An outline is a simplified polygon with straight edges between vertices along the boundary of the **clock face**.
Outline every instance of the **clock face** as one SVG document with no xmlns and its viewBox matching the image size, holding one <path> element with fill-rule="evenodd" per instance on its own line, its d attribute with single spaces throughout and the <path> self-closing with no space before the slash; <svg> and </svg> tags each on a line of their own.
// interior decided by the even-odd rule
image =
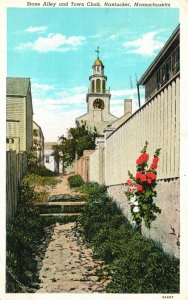
<svg viewBox="0 0 188 300">
<path fill-rule="evenodd" d="M 93 106 L 95 109 L 99 109 L 103 110 L 104 108 L 104 101 L 101 99 L 97 99 L 93 102 Z"/>
</svg>

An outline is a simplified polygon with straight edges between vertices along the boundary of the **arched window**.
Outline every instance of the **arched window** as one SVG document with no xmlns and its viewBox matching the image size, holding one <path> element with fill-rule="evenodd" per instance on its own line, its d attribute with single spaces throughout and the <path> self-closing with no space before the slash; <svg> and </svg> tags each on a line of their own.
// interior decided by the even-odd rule
<svg viewBox="0 0 188 300">
<path fill-rule="evenodd" d="M 105 84 L 105 80 L 103 80 L 103 86 L 102 84 L 103 93 L 105 93 L 105 88 L 106 90 Z"/>
<path fill-rule="evenodd" d="M 93 80 L 91 84 L 91 92 L 94 93 L 95 91 L 95 81 Z"/>
<path fill-rule="evenodd" d="M 100 92 L 101 90 L 101 83 L 100 79 L 97 79 L 96 82 L 96 92 Z"/>
</svg>

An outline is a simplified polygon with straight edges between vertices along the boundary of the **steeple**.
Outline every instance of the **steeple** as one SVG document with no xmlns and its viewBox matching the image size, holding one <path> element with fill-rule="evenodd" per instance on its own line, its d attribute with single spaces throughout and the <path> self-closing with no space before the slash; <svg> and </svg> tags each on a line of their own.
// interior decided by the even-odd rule
<svg viewBox="0 0 188 300">
<path fill-rule="evenodd" d="M 97 52 L 97 57 L 94 62 L 92 67 L 93 71 L 92 75 L 89 78 L 91 82 L 90 87 L 90 92 L 93 93 L 105 93 L 106 91 L 106 82 L 107 78 L 104 74 L 104 66 L 100 58 L 99 57 L 99 46 L 96 48 L 98 49 L 94 51 Z"/>
<path fill-rule="evenodd" d="M 99 46 L 96 51 L 97 55 L 92 66 L 92 73 L 89 78 L 90 82 L 90 86 L 86 95 L 87 109 L 87 113 L 76 119 L 79 123 L 83 121 L 92 129 L 96 128 L 98 132 L 102 135 L 104 135 L 103 130 L 110 124 L 118 118 L 110 114 L 110 97 L 111 99 L 110 89 L 106 89 L 106 84 L 107 78 L 104 74 L 104 66 L 99 56 Z"/>
</svg>

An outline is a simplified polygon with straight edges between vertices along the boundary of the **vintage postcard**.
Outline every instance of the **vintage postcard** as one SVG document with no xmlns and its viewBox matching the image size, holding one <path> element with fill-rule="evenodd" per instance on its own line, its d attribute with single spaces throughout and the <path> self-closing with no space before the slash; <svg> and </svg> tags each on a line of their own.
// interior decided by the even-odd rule
<svg viewBox="0 0 188 300">
<path fill-rule="evenodd" d="M 1 34 L 1 118 L 2 138 L 0 142 L 2 167 L 1 206 L 2 215 L 1 236 L 1 282 L 0 299 L 47 299 L 75 299 L 99 299 L 188 299 L 187 278 L 187 207 L 186 198 L 188 129 L 187 118 L 187 75 L 188 1 L 120 1 L 60 1 L 48 1 L 6 0 L 0 2 Z"/>
</svg>

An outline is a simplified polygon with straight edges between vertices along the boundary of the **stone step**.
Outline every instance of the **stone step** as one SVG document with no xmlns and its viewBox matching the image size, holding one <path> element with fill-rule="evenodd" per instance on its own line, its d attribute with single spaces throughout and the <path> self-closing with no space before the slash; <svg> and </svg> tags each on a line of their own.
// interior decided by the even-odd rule
<svg viewBox="0 0 188 300">
<path fill-rule="evenodd" d="M 71 216 L 77 216 L 82 214 L 80 213 L 47 213 L 45 214 L 40 214 L 40 216 L 45 217 L 56 217 Z"/>
<path fill-rule="evenodd" d="M 60 206 L 64 205 L 65 206 L 81 206 L 86 204 L 86 202 L 84 201 L 75 202 L 69 201 L 70 202 L 66 201 L 62 201 L 64 202 L 35 202 L 35 206 L 56 206 L 60 205 Z"/>
</svg>

